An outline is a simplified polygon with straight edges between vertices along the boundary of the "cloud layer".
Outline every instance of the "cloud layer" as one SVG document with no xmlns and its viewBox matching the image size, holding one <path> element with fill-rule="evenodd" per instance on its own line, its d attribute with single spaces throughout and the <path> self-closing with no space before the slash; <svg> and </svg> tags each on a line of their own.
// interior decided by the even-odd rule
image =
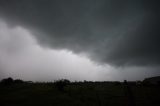
<svg viewBox="0 0 160 106">
<path fill-rule="evenodd" d="M 28 1 L 24 0 L 20 1 L 5 0 L 1 0 L 0 7 L 0 15 L 6 19 L 11 25 L 21 25 L 30 29 L 37 32 L 36 33 L 39 43 L 43 45 L 60 49 L 66 48 L 76 53 L 85 53 L 92 59 L 98 62 L 111 64 L 116 66 L 135 65 L 151 65 L 151 66 L 160 64 L 160 51 L 159 22 L 160 14 L 159 2 L 155 0 L 152 1 L 148 0 L 125 0 L 121 1 L 111 0 L 103 0 L 101 1 L 97 0 L 91 1 L 93 0 L 71 0 L 67 1 L 63 0 L 48 0 L 44 1 L 42 0 Z"/>
<path fill-rule="evenodd" d="M 72 80 L 72 81 L 77 80 L 102 80 L 106 79 L 111 80 L 111 78 L 99 77 L 102 75 L 96 73 L 103 72 L 105 68 L 105 74 L 109 76 L 110 76 L 108 72 L 112 69 L 109 65 L 105 67 L 99 66 L 92 62 L 87 58 L 86 57 L 73 54 L 71 51 L 65 50 L 60 50 L 48 49 L 44 48 L 37 44 L 37 42 L 33 35 L 26 29 L 23 29 L 25 28 L 19 26 L 11 28 L 7 26 L 7 24 L 1 21 L 0 22 L 0 74 L 0 79 L 7 77 L 20 78 L 25 80 L 42 81 L 53 81 L 58 79 L 65 78 Z"/>
<path fill-rule="evenodd" d="M 24 80 L 43 81 L 51 81 L 63 78 L 66 78 L 72 80 L 72 81 L 77 80 L 90 80 L 94 81 L 97 80 L 101 81 L 108 80 L 119 80 L 123 81 L 124 79 L 131 80 L 140 80 L 146 77 L 152 76 L 160 74 L 159 70 L 160 68 L 158 67 L 149 67 L 151 66 L 145 67 L 116 67 L 118 68 L 105 64 L 107 65 L 99 65 L 89 59 L 81 54 L 82 55 L 77 55 L 70 51 L 65 49 L 63 50 L 57 50 L 49 48 L 45 48 L 39 45 L 34 35 L 31 34 L 30 31 L 20 26 L 12 27 L 7 26 L 6 22 L 0 21 L 0 75 L 0 79 L 7 77 L 20 78 Z"/>
<path fill-rule="evenodd" d="M 40 43 L 56 48 L 66 48 L 71 50 L 77 53 L 84 52 L 88 54 L 94 60 L 104 63 L 109 63 L 115 65 L 159 65 L 160 61 L 159 36 L 159 2 L 155 1 L 151 2 L 146 0 L 136 1 L 127 1 L 125 0 L 120 2 L 113 0 L 103 1 L 85 1 L 81 0 L 75 1 L 69 0 L 71 1 L 53 1 L 49 0 L 45 1 L 28 1 L 24 0 L 20 1 L 5 1 L 1 0 L 1 15 L 5 17 L 8 21 L 14 25 L 19 24 L 26 27 L 37 29 L 39 32 L 36 37 L 38 38 Z"/>
<path fill-rule="evenodd" d="M 125 0 L 121 1 L 117 0 L 44 0 L 13 0 L 0 0 L 0 19 L 4 20 L 0 22 L 0 70 L 1 77 L 8 76 L 20 77 L 24 79 L 39 80 L 51 80 L 59 78 L 68 78 L 72 80 L 107 80 L 140 79 L 147 76 L 160 75 L 159 69 L 160 63 L 160 25 L 160 9 L 158 0 Z"/>
</svg>

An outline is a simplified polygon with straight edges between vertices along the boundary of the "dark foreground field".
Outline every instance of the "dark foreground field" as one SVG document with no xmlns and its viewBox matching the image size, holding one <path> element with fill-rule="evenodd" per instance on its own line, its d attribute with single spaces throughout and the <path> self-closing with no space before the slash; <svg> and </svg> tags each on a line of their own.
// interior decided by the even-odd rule
<svg viewBox="0 0 160 106">
<path fill-rule="evenodd" d="M 131 87 L 131 92 L 132 94 L 130 95 L 126 89 L 126 85 L 124 83 L 108 82 L 83 82 L 79 83 L 70 83 L 66 85 L 61 89 L 58 84 L 52 83 L 19 83 L 7 85 L 0 85 L 0 106 L 136 106 L 160 106 L 160 90 L 159 92 L 160 87 L 152 85 L 148 86 L 141 85 L 129 84 L 130 89 Z M 134 104 L 129 104 L 132 103 Z"/>
</svg>

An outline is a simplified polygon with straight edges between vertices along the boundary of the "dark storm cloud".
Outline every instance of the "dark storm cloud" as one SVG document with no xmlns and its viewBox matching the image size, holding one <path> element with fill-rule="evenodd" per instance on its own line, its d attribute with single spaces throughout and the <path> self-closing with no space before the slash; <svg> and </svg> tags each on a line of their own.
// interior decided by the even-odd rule
<svg viewBox="0 0 160 106">
<path fill-rule="evenodd" d="M 1 17 L 8 21 L 9 24 L 14 25 L 21 25 L 31 29 L 39 32 L 36 37 L 39 39 L 39 43 L 43 45 L 60 49 L 66 48 L 78 53 L 82 52 L 88 54 L 90 58 L 101 63 L 107 63 L 120 66 L 127 65 L 160 65 L 160 45 L 159 41 L 160 39 L 159 34 L 160 14 L 159 1 L 157 0 L 97 0 L 0 0 L 0 17 Z"/>
</svg>

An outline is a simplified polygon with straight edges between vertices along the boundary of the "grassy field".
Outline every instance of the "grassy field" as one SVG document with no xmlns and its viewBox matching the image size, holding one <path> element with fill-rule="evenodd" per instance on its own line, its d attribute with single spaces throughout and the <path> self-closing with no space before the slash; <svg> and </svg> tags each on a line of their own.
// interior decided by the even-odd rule
<svg viewBox="0 0 160 106">
<path fill-rule="evenodd" d="M 63 89 L 61 90 L 58 88 L 56 84 L 52 83 L 22 83 L 6 85 L 0 85 L 0 106 L 129 106 L 129 101 L 130 101 L 126 93 L 127 93 L 125 86 L 123 83 L 108 82 L 83 82 L 79 83 L 72 83 L 65 85 Z M 158 86 L 151 86 L 133 85 L 129 85 L 133 94 L 133 103 L 134 101 L 136 106 L 160 106 L 160 87 Z"/>
</svg>

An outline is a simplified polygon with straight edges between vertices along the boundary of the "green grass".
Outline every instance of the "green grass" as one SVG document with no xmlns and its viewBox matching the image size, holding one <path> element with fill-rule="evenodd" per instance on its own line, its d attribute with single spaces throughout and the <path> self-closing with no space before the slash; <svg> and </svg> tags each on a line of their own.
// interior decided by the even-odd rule
<svg viewBox="0 0 160 106">
<path fill-rule="evenodd" d="M 23 83 L 19 84 L 14 84 L 7 86 L 0 86 L 0 106 L 127 106 L 128 102 L 128 98 L 125 96 L 123 84 L 116 85 L 115 83 L 84 83 L 70 84 L 66 86 L 65 85 L 64 91 L 59 91 L 56 86 L 55 84 L 39 83 L 34 83 L 30 84 L 26 83 Z M 160 102 L 159 101 L 160 97 L 160 93 L 159 89 L 160 87 L 156 86 L 131 86 L 135 100 L 136 105 L 139 106 L 160 106 Z"/>
</svg>

